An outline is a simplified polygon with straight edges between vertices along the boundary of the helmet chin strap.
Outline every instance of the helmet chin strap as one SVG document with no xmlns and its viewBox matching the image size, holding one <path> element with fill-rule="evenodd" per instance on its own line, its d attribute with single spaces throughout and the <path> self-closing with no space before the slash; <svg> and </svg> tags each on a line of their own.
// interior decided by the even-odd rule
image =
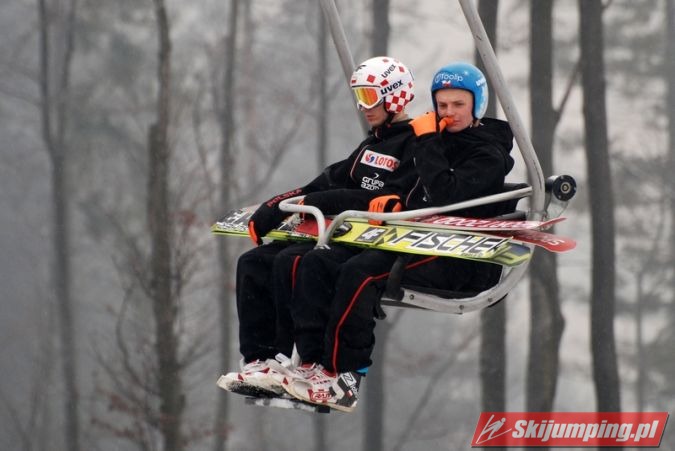
<svg viewBox="0 0 675 451">
<path fill-rule="evenodd" d="M 394 118 L 395 118 L 396 114 L 389 111 L 385 110 L 387 112 L 387 116 L 383 123 L 379 125 L 372 127 L 371 130 L 374 136 L 380 139 L 379 132 L 383 127 L 387 127 L 388 126 L 392 123 Z"/>
<path fill-rule="evenodd" d="M 372 128 L 373 132 L 374 135 L 378 138 L 380 138 L 379 133 L 380 130 L 390 125 L 396 115 L 395 113 L 387 112 L 387 117 L 383 123 L 379 125 Z"/>
</svg>

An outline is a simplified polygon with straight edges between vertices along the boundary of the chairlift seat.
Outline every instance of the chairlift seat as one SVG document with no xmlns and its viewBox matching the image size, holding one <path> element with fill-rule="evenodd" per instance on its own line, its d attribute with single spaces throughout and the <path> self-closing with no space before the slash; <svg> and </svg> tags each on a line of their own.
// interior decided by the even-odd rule
<svg viewBox="0 0 675 451">
<path fill-rule="evenodd" d="M 488 274 L 485 292 L 444 290 L 428 287 L 401 284 L 405 268 L 405 264 L 409 257 L 403 255 L 398 257 L 392 268 L 380 301 L 380 305 L 399 307 L 428 309 L 459 314 L 492 306 L 507 296 L 490 296 L 493 287 L 499 284 L 503 279 L 505 274 L 515 269 L 506 269 L 492 264 L 496 269 Z M 544 216 L 550 218 L 559 216 L 576 192 L 576 184 L 572 176 L 550 176 L 545 182 L 546 202 Z M 500 214 L 497 219 L 527 219 L 527 212 L 517 209 L 517 205 L 522 197 L 499 202 Z M 505 183 L 503 192 L 515 191 L 530 186 L 525 183 Z M 386 316 L 383 310 L 378 306 L 378 317 Z"/>
<path fill-rule="evenodd" d="M 439 299 L 462 299 L 475 297 L 481 293 L 480 291 L 466 291 L 446 290 L 425 286 L 418 286 L 406 284 L 402 285 L 401 281 L 405 270 L 405 264 L 409 259 L 409 255 L 400 255 L 393 265 L 387 280 L 385 288 L 380 299 L 380 304 L 393 307 L 424 308 L 416 305 L 406 304 L 403 300 L 406 291 L 410 293 L 418 293 L 435 297 Z M 522 197 L 501 201 L 496 204 L 499 215 L 495 218 L 512 220 L 519 219 L 525 219 L 527 215 L 525 211 L 517 211 L 517 205 Z M 498 283 L 501 276 L 501 267 L 492 264 L 496 268 L 488 274 L 487 286 L 492 286 Z M 502 192 L 510 192 L 529 187 L 527 183 L 505 183 Z M 386 316 L 383 310 L 378 307 L 377 316 L 381 318 Z"/>
</svg>

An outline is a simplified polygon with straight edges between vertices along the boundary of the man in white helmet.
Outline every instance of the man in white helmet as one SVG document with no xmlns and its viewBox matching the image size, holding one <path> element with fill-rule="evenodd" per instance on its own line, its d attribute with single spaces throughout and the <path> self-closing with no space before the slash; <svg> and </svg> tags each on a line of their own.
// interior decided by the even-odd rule
<svg viewBox="0 0 675 451">
<path fill-rule="evenodd" d="M 240 351 L 243 357 L 241 371 L 229 373 L 219 379 L 219 386 L 237 393 L 254 396 L 277 396 L 284 392 L 280 379 L 267 376 L 285 375 L 286 356 L 290 355 L 295 340 L 293 323 L 289 309 L 291 295 L 294 290 L 296 270 L 303 255 L 315 246 L 310 243 L 293 244 L 274 242 L 263 245 L 262 238 L 289 215 L 278 208 L 280 200 L 305 194 L 304 204 L 318 207 L 326 214 L 335 214 L 348 209 L 382 211 L 394 211 L 402 207 L 396 194 L 390 202 L 388 197 L 411 186 L 415 178 L 412 156 L 412 148 L 415 139 L 405 111 L 406 105 L 413 100 L 413 75 L 405 65 L 392 57 L 376 57 L 364 61 L 353 73 L 350 84 L 358 106 L 371 128 L 367 137 L 346 159 L 329 166 L 317 177 L 306 185 L 276 196 L 263 203 L 253 215 L 249 223 L 249 235 L 258 246 L 244 254 L 238 259 L 236 288 L 239 323 Z M 350 247 L 350 256 L 360 250 Z"/>
<path fill-rule="evenodd" d="M 360 379 L 370 365 L 374 342 L 375 312 L 389 273 L 399 253 L 375 250 L 357 251 L 346 246 L 332 245 L 330 249 L 315 249 L 305 254 L 297 269 L 296 286 L 292 300 L 292 310 L 297 348 L 303 364 L 302 372 L 283 385 L 290 394 L 305 401 L 349 412 L 356 408 Z M 514 165 L 509 153 L 512 147 L 513 136 L 507 122 L 483 118 L 487 106 L 488 92 L 485 77 L 475 66 L 465 63 L 453 63 L 440 69 L 434 77 L 431 88 L 434 110 L 409 122 L 416 135 L 414 182 L 399 192 L 391 192 L 371 202 L 396 206 L 388 210 L 399 210 L 402 204 L 408 209 L 446 205 L 500 192 L 503 188 L 505 176 Z M 482 291 L 495 283 L 499 273 L 498 266 L 456 259 L 428 256 L 407 256 L 402 284 L 454 291 Z M 457 215 L 488 217 L 503 213 L 500 205 L 489 205 L 452 213 Z"/>
</svg>

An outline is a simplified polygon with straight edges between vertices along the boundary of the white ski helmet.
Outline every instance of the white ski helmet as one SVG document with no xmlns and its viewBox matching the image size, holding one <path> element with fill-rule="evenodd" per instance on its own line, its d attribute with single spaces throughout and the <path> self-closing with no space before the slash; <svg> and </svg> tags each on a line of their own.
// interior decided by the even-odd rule
<svg viewBox="0 0 675 451">
<path fill-rule="evenodd" d="M 350 82 L 350 86 L 355 96 L 359 109 L 370 109 L 383 102 L 386 111 L 395 114 L 401 112 L 408 103 L 414 99 L 413 85 L 414 78 L 411 71 L 397 59 L 385 56 L 370 58 L 360 64 L 353 73 Z"/>
</svg>

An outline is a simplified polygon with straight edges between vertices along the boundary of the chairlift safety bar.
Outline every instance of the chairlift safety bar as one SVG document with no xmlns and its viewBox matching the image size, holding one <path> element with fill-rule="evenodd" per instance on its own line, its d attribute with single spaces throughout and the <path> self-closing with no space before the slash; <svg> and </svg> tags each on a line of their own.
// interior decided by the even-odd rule
<svg viewBox="0 0 675 451">
<path fill-rule="evenodd" d="M 482 197 L 444 206 L 426 208 L 389 213 L 379 213 L 355 210 L 345 210 L 333 218 L 331 223 L 327 228 L 324 214 L 316 207 L 297 203 L 305 196 L 299 196 L 286 199 L 280 202 L 279 207 L 281 211 L 297 213 L 311 214 L 316 217 L 318 228 L 317 247 L 326 247 L 335 230 L 346 220 L 350 218 L 364 218 L 385 221 L 406 220 L 419 217 L 423 217 L 451 212 L 463 209 L 515 199 L 519 199 L 531 195 L 532 187 L 528 187 Z"/>
</svg>

